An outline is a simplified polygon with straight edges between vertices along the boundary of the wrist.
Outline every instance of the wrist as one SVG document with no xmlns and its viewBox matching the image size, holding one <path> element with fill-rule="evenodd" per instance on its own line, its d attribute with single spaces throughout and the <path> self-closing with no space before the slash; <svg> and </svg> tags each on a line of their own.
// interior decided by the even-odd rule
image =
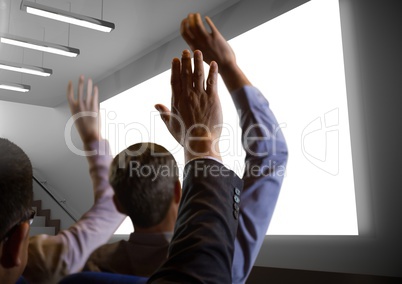
<svg viewBox="0 0 402 284">
<path fill-rule="evenodd" d="M 224 77 L 224 76 L 232 74 L 235 71 L 233 70 L 238 70 L 240 69 L 237 64 L 236 60 L 231 60 L 233 61 L 223 62 L 218 62 L 218 71 L 221 76 Z"/>
<path fill-rule="evenodd" d="M 241 88 L 247 85 L 252 85 L 243 72 L 237 64 L 236 62 L 232 62 L 232 63 L 228 65 L 224 65 L 222 69 L 219 65 L 219 72 L 229 92 L 231 92 Z"/>
<path fill-rule="evenodd" d="M 84 147 L 86 150 L 91 150 L 92 146 L 93 145 L 98 143 L 103 139 L 100 137 L 88 137 L 84 139 L 84 137 L 82 140 Z"/>
<path fill-rule="evenodd" d="M 184 147 L 185 162 L 187 163 L 188 161 L 199 158 L 211 157 L 216 159 L 222 161 L 220 153 L 219 144 L 219 139 L 211 139 L 208 137 L 194 137 L 186 139 Z"/>
</svg>

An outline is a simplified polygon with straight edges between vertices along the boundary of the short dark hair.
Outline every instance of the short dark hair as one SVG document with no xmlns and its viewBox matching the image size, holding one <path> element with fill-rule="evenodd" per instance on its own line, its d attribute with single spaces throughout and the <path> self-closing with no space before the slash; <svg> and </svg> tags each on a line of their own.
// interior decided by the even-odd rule
<svg viewBox="0 0 402 284">
<path fill-rule="evenodd" d="M 8 140 L 0 137 L 0 241 L 11 227 L 24 216 L 31 206 L 33 197 L 32 176 L 32 166 L 30 160 L 21 148 Z"/>
<path fill-rule="evenodd" d="M 171 153 L 162 146 L 154 143 L 137 143 L 129 147 L 116 156 L 111 164 L 109 180 L 118 201 L 132 221 L 134 225 L 143 228 L 148 228 L 156 225 L 160 223 L 166 215 L 174 196 L 174 189 L 175 185 L 178 180 L 178 171 L 177 164 Z"/>
</svg>

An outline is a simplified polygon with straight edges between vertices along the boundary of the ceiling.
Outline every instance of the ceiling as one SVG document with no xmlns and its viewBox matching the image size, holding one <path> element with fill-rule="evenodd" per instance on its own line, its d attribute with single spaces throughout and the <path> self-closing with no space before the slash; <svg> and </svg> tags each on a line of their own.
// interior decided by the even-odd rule
<svg viewBox="0 0 402 284">
<path fill-rule="evenodd" d="M 122 0 L 114 1 L 88 0 L 84 1 L 74 0 L 37 0 L 38 3 L 60 9 L 96 18 L 102 18 L 102 9 L 104 21 L 114 22 L 116 29 L 110 33 L 105 33 L 52 20 L 28 14 L 20 9 L 21 0 L 0 0 L 0 32 L 33 39 L 69 46 L 80 49 L 80 54 L 76 59 L 13 46 L 0 43 L 0 60 L 49 68 L 53 70 L 53 74 L 49 77 L 43 77 L 2 70 L 0 70 L 0 80 L 10 82 L 30 85 L 31 89 L 28 93 L 0 90 L 0 100 L 49 107 L 55 107 L 65 102 L 65 90 L 69 80 L 75 81 L 81 73 L 92 78 L 96 82 L 134 61 L 172 39 L 177 37 L 181 20 L 191 12 L 198 12 L 212 16 L 239 1 L 237 0 L 205 0 L 201 1 L 169 0 Z"/>
</svg>

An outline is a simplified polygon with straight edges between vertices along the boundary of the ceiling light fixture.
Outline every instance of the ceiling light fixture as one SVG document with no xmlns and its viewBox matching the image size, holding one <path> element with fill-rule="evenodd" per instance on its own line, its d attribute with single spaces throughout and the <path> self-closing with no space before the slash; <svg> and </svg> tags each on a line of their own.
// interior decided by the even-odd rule
<svg viewBox="0 0 402 284">
<path fill-rule="evenodd" d="M 0 69 L 4 69 L 5 70 L 19 72 L 34 75 L 42 76 L 46 77 L 51 75 L 52 74 L 52 70 L 51 69 L 34 66 L 12 63 L 0 60 Z"/>
<path fill-rule="evenodd" d="M 32 49 L 46 52 L 65 56 L 72 57 L 76 57 L 80 53 L 79 49 L 41 41 L 14 36 L 8 35 L 0 35 L 0 42 L 3 43 Z"/>
<path fill-rule="evenodd" d="M 114 23 L 109 22 L 79 14 L 54 8 L 28 1 L 23 0 L 21 4 L 21 10 L 26 11 L 27 13 L 52 19 L 92 29 L 104 32 L 111 32 L 115 27 Z"/>
<path fill-rule="evenodd" d="M 0 82 L 0 89 L 11 90 L 11 91 L 26 92 L 30 91 L 30 88 L 32 88 L 28 85 L 14 83 L 10 83 Z"/>
</svg>

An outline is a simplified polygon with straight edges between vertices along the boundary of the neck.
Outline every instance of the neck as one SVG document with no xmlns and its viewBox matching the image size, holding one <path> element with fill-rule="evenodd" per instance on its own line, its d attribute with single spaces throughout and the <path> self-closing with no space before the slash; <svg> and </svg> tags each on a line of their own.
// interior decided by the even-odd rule
<svg viewBox="0 0 402 284">
<path fill-rule="evenodd" d="M 19 277 L 17 273 L 16 274 L 13 268 L 11 271 L 2 271 L 3 269 L 3 267 L 0 267 L 0 277 L 1 283 L 8 284 L 15 284 Z"/>
<path fill-rule="evenodd" d="M 133 224 L 134 228 L 135 228 L 135 232 L 142 233 L 160 233 L 173 232 L 174 230 L 175 223 L 177 218 L 177 208 L 172 204 L 169 209 L 167 213 L 165 218 L 158 224 L 154 226 L 147 228 L 142 228 Z"/>
</svg>

